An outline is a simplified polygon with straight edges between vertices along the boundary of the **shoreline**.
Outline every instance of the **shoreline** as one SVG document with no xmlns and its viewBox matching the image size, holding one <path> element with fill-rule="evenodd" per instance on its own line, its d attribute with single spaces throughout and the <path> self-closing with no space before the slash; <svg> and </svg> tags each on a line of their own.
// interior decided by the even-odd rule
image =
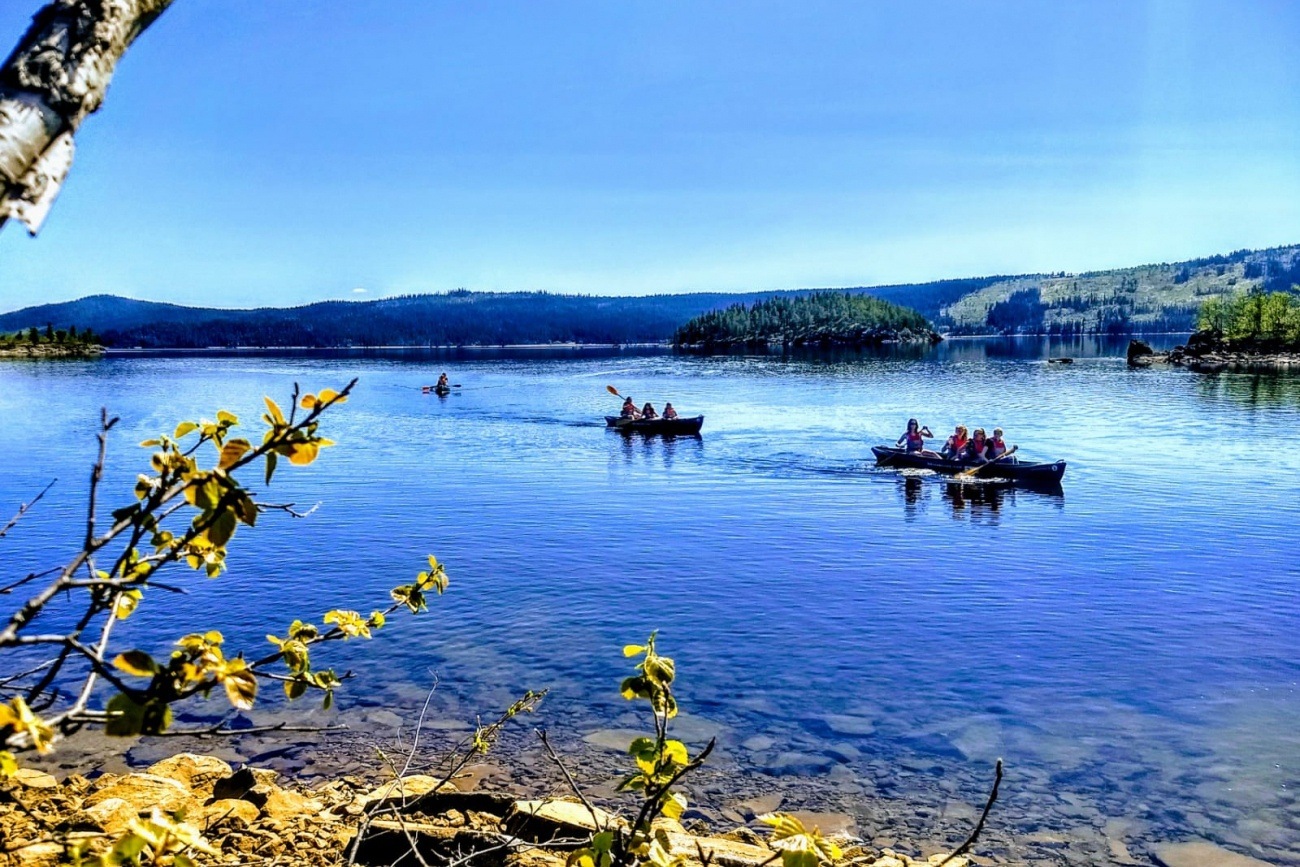
<svg viewBox="0 0 1300 867">
<path fill-rule="evenodd" d="M 25 358 L 30 359 L 53 358 L 67 358 L 84 359 L 101 357 L 106 351 L 104 346 L 92 345 L 40 344 L 36 345 L 28 344 L 24 344 L 13 347 L 0 347 L 0 359 L 7 358 Z"/>
<path fill-rule="evenodd" d="M 1132 339 L 1127 350 L 1127 365 L 1139 369 L 1165 366 L 1182 367 L 1197 373 L 1237 372 L 1244 373 L 1300 373 L 1300 351 L 1268 352 L 1247 348 L 1233 348 L 1210 335 L 1192 334 L 1186 345 L 1179 345 L 1167 353 L 1156 353 L 1143 341 Z"/>
</svg>

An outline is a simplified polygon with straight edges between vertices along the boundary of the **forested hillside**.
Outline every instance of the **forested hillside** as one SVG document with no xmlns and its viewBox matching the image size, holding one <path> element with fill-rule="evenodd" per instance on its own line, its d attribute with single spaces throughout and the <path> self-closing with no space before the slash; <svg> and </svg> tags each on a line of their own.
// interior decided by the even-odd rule
<svg viewBox="0 0 1300 867">
<path fill-rule="evenodd" d="M 463 291 L 364 301 L 330 301 L 298 307 L 231 310 L 189 307 L 101 295 L 0 314 L 0 332 L 52 328 L 91 327 L 110 347 L 181 348 L 223 347 L 496 345 L 507 344 L 665 342 L 687 322 L 706 313 L 772 299 L 790 299 L 828 290 L 805 289 L 743 293 L 702 293 L 632 297 L 565 295 L 541 292 L 487 293 Z M 1253 291 L 1288 291 L 1300 281 L 1300 245 L 1108 271 L 989 277 L 835 290 L 837 294 L 868 295 L 914 309 L 940 330 L 958 334 L 1012 333 L 1113 334 L 1193 330 L 1200 303 L 1210 298 L 1227 298 Z"/>
<path fill-rule="evenodd" d="M 1200 306 L 1206 299 L 1232 297 L 1254 291 L 1290 291 L 1300 280 L 1300 245 L 1254 251 L 1245 250 L 1179 263 L 1164 263 L 1117 270 L 1071 274 L 1032 275 L 1000 279 L 943 306 L 934 318 L 937 326 L 955 333 L 1042 333 L 1066 335 L 1090 333 L 1119 334 L 1193 331 Z"/>
</svg>

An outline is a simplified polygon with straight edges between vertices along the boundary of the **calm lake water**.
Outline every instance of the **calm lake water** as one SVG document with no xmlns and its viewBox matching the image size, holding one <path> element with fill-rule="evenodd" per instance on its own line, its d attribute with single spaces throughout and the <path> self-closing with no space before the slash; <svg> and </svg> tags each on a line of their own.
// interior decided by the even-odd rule
<svg viewBox="0 0 1300 867">
<path fill-rule="evenodd" d="M 1279 863 L 1300 864 L 1300 559 L 1295 548 L 1300 522 L 1300 378 L 1126 369 L 1120 344 L 951 341 L 932 350 L 800 357 L 678 357 L 660 351 L 259 357 L 112 357 L 96 362 L 0 363 L 0 518 L 57 476 L 48 498 L 0 547 L 5 576 L 50 565 L 79 530 L 99 406 L 123 418 L 110 444 L 109 505 L 125 503 L 148 454 L 135 445 L 178 421 L 228 408 L 252 424 L 265 394 L 284 399 L 295 381 L 311 391 L 361 378 L 353 399 L 322 425 L 339 444 L 308 470 L 282 469 L 268 499 L 321 505 L 306 521 L 271 516 L 238 536 L 228 575 L 195 585 L 177 613 L 146 604 L 122 636 L 161 650 L 161 637 L 222 621 L 229 645 L 265 653 L 264 634 L 332 607 L 376 608 L 434 552 L 446 563 L 453 585 L 422 619 L 396 617 L 375 642 L 341 648 L 340 665 L 363 672 L 345 688 L 342 703 L 413 712 L 437 672 L 436 714 L 473 719 L 525 688 L 554 688 L 538 720 L 575 742 L 597 730 L 635 727 L 616 686 L 626 667 L 619 648 L 660 629 L 662 651 L 677 658 L 688 735 L 720 732 L 719 763 L 775 784 L 824 781 L 869 836 L 889 831 L 889 802 L 923 805 L 930 825 L 942 825 L 953 801 L 979 805 L 999 755 L 1009 767 L 999 814 L 1012 853 L 1105 860 L 1107 839 L 1175 840 L 1199 837 Z M 943 436 L 957 423 L 1004 428 L 1025 458 L 1069 461 L 1062 495 L 954 485 L 873 467 L 869 446 L 896 439 L 912 415 Z M 702 438 L 646 439 L 605 431 L 601 415 L 618 410 L 607 383 L 640 402 L 672 400 L 684 415 L 706 415 Z M 444 368 L 462 388 L 445 400 L 419 392 Z M 958 840 L 970 824 L 948 822 L 945 833 Z M 1077 357 L 1070 366 L 1045 364 L 1048 354 Z"/>
</svg>

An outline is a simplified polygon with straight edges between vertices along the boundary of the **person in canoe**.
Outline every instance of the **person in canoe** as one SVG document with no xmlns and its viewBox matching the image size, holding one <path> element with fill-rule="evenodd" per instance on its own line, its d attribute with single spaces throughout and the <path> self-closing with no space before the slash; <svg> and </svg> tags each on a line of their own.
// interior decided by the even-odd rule
<svg viewBox="0 0 1300 867">
<path fill-rule="evenodd" d="M 967 446 L 969 442 L 968 429 L 965 425 L 957 425 L 953 434 L 946 441 L 940 456 L 949 460 L 960 460 L 964 458 Z"/>
<path fill-rule="evenodd" d="M 919 454 L 926 457 L 941 457 L 938 453 L 925 448 L 924 442 L 925 438 L 933 438 L 933 434 L 927 426 L 920 425 L 916 418 L 908 419 L 906 432 L 898 440 L 896 445 L 905 448 L 905 452 L 909 454 Z"/>
<path fill-rule="evenodd" d="M 662 416 L 663 419 L 668 420 L 674 420 L 678 418 L 678 413 L 669 401 L 665 406 Z"/>
<path fill-rule="evenodd" d="M 1003 430 L 1000 428 L 995 428 L 993 432 L 993 436 L 987 440 L 985 455 L 988 460 L 993 460 L 1000 457 L 1005 454 L 1008 450 L 1003 438 Z M 1014 461 L 1014 458 L 1009 458 L 1008 461 Z"/>
<path fill-rule="evenodd" d="M 620 419 L 630 419 L 635 420 L 641 417 L 640 413 L 630 397 L 625 399 L 620 414 Z"/>
<path fill-rule="evenodd" d="M 653 420 L 659 418 L 658 414 L 651 403 L 647 402 L 641 410 L 641 418 L 645 420 Z"/>
<path fill-rule="evenodd" d="M 969 443 L 967 443 L 963 460 L 977 464 L 984 464 L 990 460 L 987 454 L 988 442 L 984 428 L 976 428 L 972 435 Z"/>
</svg>

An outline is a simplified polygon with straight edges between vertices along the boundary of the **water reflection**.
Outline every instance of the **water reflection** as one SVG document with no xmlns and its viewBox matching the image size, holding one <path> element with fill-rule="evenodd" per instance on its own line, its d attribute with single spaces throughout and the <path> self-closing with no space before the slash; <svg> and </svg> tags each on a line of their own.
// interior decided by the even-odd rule
<svg viewBox="0 0 1300 867">
<path fill-rule="evenodd" d="M 1198 376 L 1197 391 L 1204 398 L 1217 401 L 1228 401 L 1256 408 L 1268 408 L 1300 405 L 1300 375 L 1281 373 L 1218 373 Z"/>
<path fill-rule="evenodd" d="M 1063 509 L 1064 495 L 1059 488 L 1046 491 L 1022 488 L 999 481 L 956 482 L 944 477 L 926 474 L 905 474 L 900 478 L 898 488 L 904 507 L 904 519 L 910 522 L 924 514 L 937 488 L 939 500 L 949 509 L 952 518 L 986 526 L 999 526 L 1004 511 L 1017 505 L 1017 498 L 1044 501 Z"/>
<path fill-rule="evenodd" d="M 625 464 L 632 465 L 638 463 L 657 463 L 666 468 L 672 468 L 676 459 L 685 456 L 698 457 L 703 452 L 703 438 L 701 434 L 685 435 L 652 435 L 648 436 L 635 433 L 627 434 L 610 430 L 611 435 L 616 436 L 620 445 L 619 449 Z"/>
</svg>

